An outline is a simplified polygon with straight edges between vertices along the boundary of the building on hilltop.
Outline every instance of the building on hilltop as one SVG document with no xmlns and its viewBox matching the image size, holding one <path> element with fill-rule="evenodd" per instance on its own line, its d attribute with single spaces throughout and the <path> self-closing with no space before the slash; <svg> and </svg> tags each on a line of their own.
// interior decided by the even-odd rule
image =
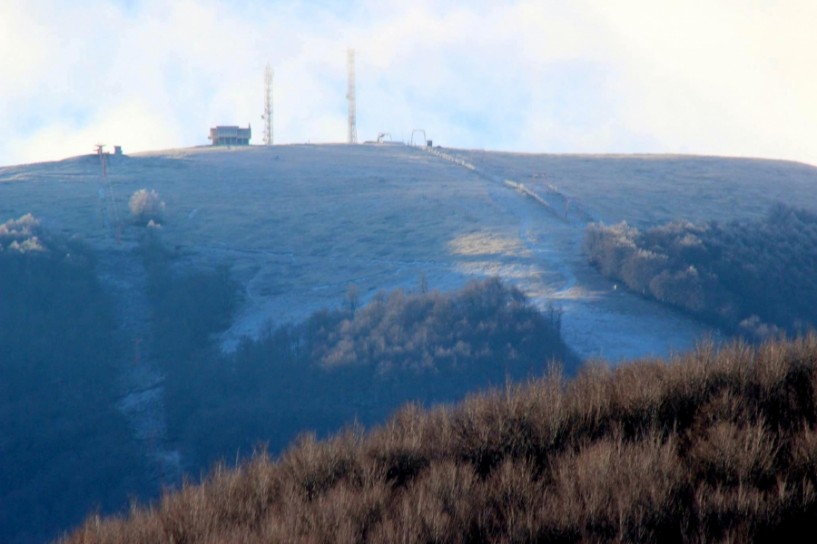
<svg viewBox="0 0 817 544">
<path fill-rule="evenodd" d="M 251 126 L 244 128 L 236 126 L 217 126 L 210 129 L 210 134 L 209 138 L 212 142 L 212 145 L 248 145 L 251 137 Z"/>
</svg>

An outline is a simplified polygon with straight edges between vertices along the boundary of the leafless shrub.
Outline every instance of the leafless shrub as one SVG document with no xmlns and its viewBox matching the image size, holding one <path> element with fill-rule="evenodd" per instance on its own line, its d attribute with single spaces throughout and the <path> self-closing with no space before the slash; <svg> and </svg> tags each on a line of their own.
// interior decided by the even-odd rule
<svg viewBox="0 0 817 544">
<path fill-rule="evenodd" d="M 817 481 L 817 431 L 811 428 L 805 427 L 802 432 L 795 435 L 791 442 L 791 458 L 792 474 L 810 478 L 813 482 Z"/>
<path fill-rule="evenodd" d="M 283 456 L 282 465 L 297 493 L 303 496 L 307 502 L 314 500 L 343 480 L 354 480 L 360 477 L 360 467 L 354 450 L 359 438 L 358 431 L 350 430 L 328 442 L 317 442 L 313 433 L 304 435 Z"/>
<path fill-rule="evenodd" d="M 625 443 L 620 436 L 612 436 L 591 444 L 575 453 L 564 456 L 557 465 L 554 471 L 557 511 L 556 519 L 570 520 L 577 531 L 586 539 L 603 539 L 617 541 L 655 541 L 665 531 L 677 530 L 678 511 L 680 494 L 684 483 L 684 474 L 672 441 L 664 441 L 657 435 L 635 444 Z"/>
<path fill-rule="evenodd" d="M 150 508 L 133 508 L 127 520 L 90 518 L 66 542 L 222 541 L 227 542 L 518 542 L 531 541 L 694 542 L 715 541 L 738 542 L 793 537 L 817 516 L 817 433 L 813 418 L 817 339 L 808 337 L 790 343 L 778 342 L 755 348 L 740 343 L 717 351 L 710 343 L 672 361 L 644 361 L 611 369 L 601 364 L 589 368 L 567 383 L 558 372 L 524 386 L 513 386 L 469 398 L 459 406 L 426 412 L 415 406 L 406 407 L 389 422 L 366 435 L 354 429 L 322 443 L 307 434 L 275 463 L 263 454 L 233 470 L 217 468 L 201 486 L 187 485 Z"/>
<path fill-rule="evenodd" d="M 42 253 L 47 251 L 47 247 L 42 238 L 42 231 L 39 220 L 35 218 L 32 214 L 28 213 L 15 220 L 12 219 L 0 224 L 0 252 L 6 251 L 23 254 L 32 253 Z"/>
<path fill-rule="evenodd" d="M 132 194 L 129 200 L 128 205 L 133 219 L 136 223 L 144 225 L 151 221 L 155 226 L 161 222 L 165 208 L 165 204 L 160 198 L 155 189 L 148 190 L 143 188 L 136 191 Z"/>
<path fill-rule="evenodd" d="M 690 453 L 690 466 L 704 480 L 721 482 L 725 485 L 765 485 L 773 478 L 776 456 L 779 450 L 775 437 L 769 433 L 762 420 L 754 424 L 745 424 L 740 426 L 728 421 L 718 421 L 707 430 L 706 435 L 694 445 Z"/>
</svg>

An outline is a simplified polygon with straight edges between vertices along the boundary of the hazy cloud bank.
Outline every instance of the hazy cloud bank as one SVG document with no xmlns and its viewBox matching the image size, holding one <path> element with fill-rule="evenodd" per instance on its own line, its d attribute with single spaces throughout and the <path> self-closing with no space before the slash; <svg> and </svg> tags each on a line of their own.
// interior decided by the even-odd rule
<svg viewBox="0 0 817 544">
<path fill-rule="evenodd" d="M 577 1 L 443 2 L 428 0 L 383 4 L 375 2 L 245 2 L 238 6 L 224 0 L 163 2 L 156 0 L 102 1 L 14 0 L 0 4 L 0 117 L 0 165 L 56 158 L 92 151 L 94 142 L 121 143 L 126 152 L 205 144 L 208 127 L 215 124 L 254 124 L 254 142 L 261 143 L 263 68 L 268 61 L 275 70 L 275 142 L 342 142 L 345 138 L 345 50 L 350 46 L 357 50 L 359 139 L 373 139 L 380 130 L 390 132 L 395 140 L 408 139 L 412 128 L 424 128 L 437 143 L 454 146 L 542 152 L 679 152 L 777 157 L 817 163 L 817 146 L 809 135 L 817 120 L 817 80 L 811 68 L 817 63 L 817 40 L 807 25 L 817 17 L 817 4 L 796 0 L 780 4 L 725 2 Z"/>
</svg>

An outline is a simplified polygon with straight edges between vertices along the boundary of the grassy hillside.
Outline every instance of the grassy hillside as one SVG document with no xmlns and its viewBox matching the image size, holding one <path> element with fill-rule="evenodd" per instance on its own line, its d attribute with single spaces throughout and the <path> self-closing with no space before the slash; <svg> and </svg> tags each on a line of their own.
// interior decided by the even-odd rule
<svg viewBox="0 0 817 544">
<path fill-rule="evenodd" d="M 177 250 L 187 264 L 211 266 L 228 262 L 245 296 L 223 341 L 232 350 L 243 334 L 257 336 L 271 315 L 279 322 L 303 320 L 315 310 L 337 304 L 349 284 L 356 284 L 364 301 L 378 290 L 411 289 L 422 272 L 431 287 L 446 291 L 463 286 L 469 279 L 499 276 L 539 303 L 557 298 L 563 302 L 565 342 L 583 358 L 603 355 L 612 361 L 688 348 L 707 327 L 611 287 L 613 283 L 600 281 L 581 253 L 581 239 L 588 217 L 611 225 L 623 220 L 641 229 L 681 218 L 698 223 L 714 220 L 757 221 L 775 201 L 816 210 L 817 167 L 779 161 L 683 156 L 612 156 L 521 154 L 444 149 L 445 153 L 466 159 L 477 168 L 471 171 L 418 148 L 399 145 L 278 145 L 228 149 L 208 147 L 161 151 L 110 159 L 107 182 L 101 179 L 99 158 L 92 155 L 51 163 L 0 168 L 0 219 L 32 213 L 56 231 L 78 236 L 100 253 L 135 249 L 144 225 L 131 220 L 130 197 L 143 190 L 163 200 L 162 233 L 168 247 Z M 550 211 L 504 183 L 506 179 L 521 183 L 549 203 Z M 112 225 L 118 216 L 124 222 L 120 233 Z"/>
<path fill-rule="evenodd" d="M 221 353 L 212 334 L 227 327 L 239 295 L 228 268 L 196 269 L 178 265 L 178 255 L 163 246 L 155 229 L 145 229 L 140 253 L 118 255 L 145 273 L 145 284 L 126 283 L 124 288 L 101 282 L 100 276 L 117 268 L 98 262 L 111 256 L 93 254 L 85 244 L 53 234 L 31 215 L 0 224 L 0 455 L 0 542 L 41 542 L 76 524 L 90 511 L 121 511 L 129 498 L 157 496 L 159 484 L 173 486 L 182 470 L 197 475 L 221 458 L 246 457 L 260 440 L 277 453 L 306 428 L 328 435 L 352 421 L 379 422 L 406 400 L 434 403 L 460 399 L 470 391 L 540 372 L 549 359 L 572 360 L 559 334 L 559 312 L 541 313 L 517 290 L 494 279 L 469 284 L 463 290 L 445 294 L 419 286 L 420 292 L 379 293 L 363 304 L 351 288 L 342 307 L 320 310 L 303 323 L 282 325 L 257 339 L 244 338 L 236 353 Z M 131 374 L 149 367 L 160 370 L 159 380 L 129 381 Z M 122 409 L 147 391 L 152 395 L 135 410 Z M 138 351 L 128 349 L 135 330 L 140 334 Z M 163 462 L 162 454 L 174 455 L 170 462 Z"/>
<path fill-rule="evenodd" d="M 555 369 L 544 379 L 469 398 L 458 406 L 426 412 L 408 405 L 383 426 L 365 434 L 353 428 L 322 443 L 306 435 L 275 461 L 261 451 L 249 462 L 233 469 L 218 467 L 202 485 L 187 485 L 150 507 L 135 507 L 123 519 L 91 517 L 64 542 L 449 542 L 596 541 L 677 542 L 790 540 L 809 527 L 817 511 L 817 336 L 813 335 L 796 341 L 769 343 L 757 348 L 738 343 L 717 352 L 710 344 L 670 361 L 637 361 L 613 368 L 590 364 L 574 380 L 565 381 Z"/>
<path fill-rule="evenodd" d="M 152 234 L 143 248 L 149 280 L 152 332 L 146 343 L 164 372 L 166 415 L 170 432 L 181 451 L 188 471 L 196 475 L 217 460 L 250 454 L 254 445 L 263 440 L 273 452 L 280 452 L 305 428 L 326 436 L 354 420 L 366 425 L 380 423 L 401 404 L 410 401 L 429 404 L 461 400 L 467 393 L 511 380 L 522 381 L 533 375 L 541 375 L 548 360 L 566 361 L 571 372 L 578 363 L 560 337 L 560 313 L 554 308 L 543 314 L 519 291 L 495 278 L 467 284 L 463 289 L 446 293 L 424 289 L 421 281 L 416 291 L 379 292 L 362 304 L 353 285 L 341 305 L 317 311 L 302 323 L 270 326 L 258 339 L 244 337 L 235 352 L 226 355 L 213 343 L 212 334 L 226 326 L 237 297 L 235 284 L 227 270 L 173 270 L 174 258 Z"/>
<path fill-rule="evenodd" d="M 61 250 L 46 259 L 28 239 L 8 241 L 0 286 L 0 348 L 3 468 L 0 474 L 0 538 L 21 529 L 36 538 L 75 521 L 96 504 L 104 514 L 144 483 L 173 485 L 184 471 L 195 476 L 217 458 L 240 459 L 261 439 L 275 456 L 306 428 L 323 438 L 354 419 L 364 425 L 378 423 L 404 402 L 452 402 L 479 388 L 542 373 L 543 362 L 570 352 L 585 360 L 603 355 L 613 361 L 686 349 L 713 328 L 694 318 L 617 286 L 594 270 L 581 250 L 587 221 L 625 222 L 642 230 L 682 217 L 703 226 L 714 219 L 755 225 L 774 201 L 814 209 L 817 168 L 792 163 L 710 157 L 645 157 L 533 155 L 372 145 L 292 145 L 236 149 L 194 148 L 111 158 L 103 180 L 98 156 L 84 156 L 51 163 L 0 168 L 0 220 L 32 212 L 51 233 L 84 243 L 53 246 Z M 381 481 L 377 523 L 387 532 L 402 492 Z M 798 288 L 811 280 L 808 255 L 788 251 L 799 271 Z M 439 474 L 436 457 L 423 454 L 417 482 Z M 536 467 L 533 479 L 542 491 L 556 483 L 557 474 Z M 153 257 L 141 250 L 147 232 L 165 244 Z M 495 276 L 505 287 L 458 288 Z M 496 471 L 479 469 L 472 485 L 489 485 Z M 753 309 L 746 322 L 761 327 L 770 317 Z M 444 414 L 440 429 L 453 429 L 456 410 Z M 564 446 L 550 457 L 555 462 L 580 446 Z M 374 438 L 357 437 L 352 442 L 362 449 Z M 443 457 L 461 469 L 456 452 Z M 810 310 L 811 301 L 803 296 L 800 309 Z M 354 465 L 369 468 L 364 455 Z M 452 443 L 441 435 L 440 448 Z M 550 302 L 560 311 L 546 313 Z"/>
</svg>

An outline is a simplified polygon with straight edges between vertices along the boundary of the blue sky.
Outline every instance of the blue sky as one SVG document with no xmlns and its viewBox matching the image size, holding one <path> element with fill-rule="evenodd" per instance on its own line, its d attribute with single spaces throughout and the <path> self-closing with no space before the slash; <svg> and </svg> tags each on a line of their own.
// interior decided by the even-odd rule
<svg viewBox="0 0 817 544">
<path fill-rule="evenodd" d="M 810 0 L 562 1 L 331 1 L 123 0 L 108 2 L 88 0 L 0 0 L 0 165 L 55 159 L 90 152 L 97 142 L 122 145 L 127 152 L 206 144 L 210 125 L 252 123 L 255 143 L 261 143 L 264 65 L 274 67 L 275 143 L 342 142 L 346 136 L 346 48 L 357 50 L 358 137 L 373 140 L 381 130 L 406 141 L 414 128 L 422 128 L 440 145 L 526 152 L 627 153 L 687 153 L 782 158 L 817 164 L 817 75 L 817 38 L 810 25 L 817 19 L 817 3 Z"/>
</svg>

